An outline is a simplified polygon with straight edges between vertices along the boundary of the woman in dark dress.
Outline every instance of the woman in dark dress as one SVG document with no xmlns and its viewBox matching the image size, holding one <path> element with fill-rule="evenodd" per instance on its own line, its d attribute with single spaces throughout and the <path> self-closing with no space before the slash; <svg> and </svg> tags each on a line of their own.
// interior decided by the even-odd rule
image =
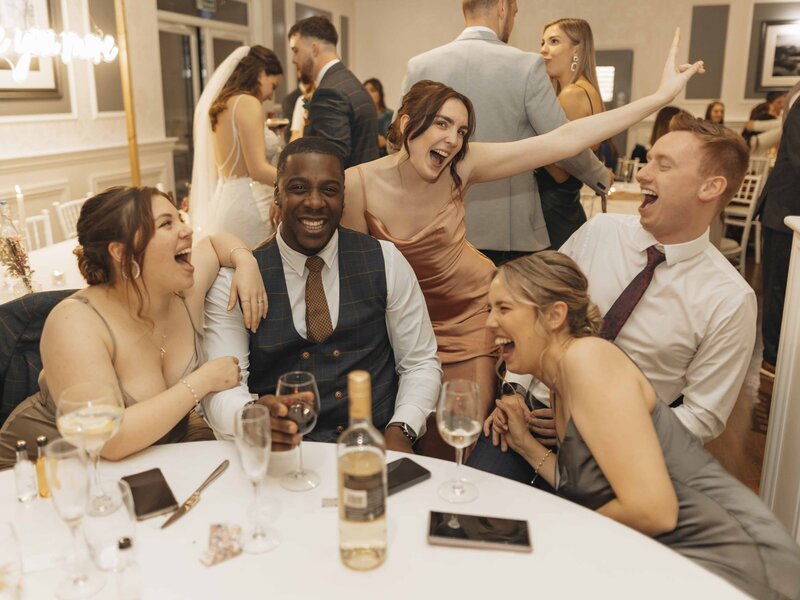
<svg viewBox="0 0 800 600">
<path fill-rule="evenodd" d="M 651 384 L 627 355 L 614 344 L 595 336 L 603 323 L 598 310 L 589 297 L 587 280 L 571 258 L 556 252 L 546 251 L 504 264 L 492 282 L 489 294 L 491 311 L 487 326 L 502 350 L 502 357 L 511 371 L 533 375 L 550 388 L 558 443 L 557 455 L 531 436 L 525 417 L 528 409 L 512 395 L 497 401 L 494 428 L 499 426 L 509 446 L 534 467 L 537 475 L 555 487 L 558 494 L 648 535 L 711 571 L 756 598 L 800 598 L 800 549 L 758 497 L 725 471 L 656 396 Z M 504 426 L 496 420 L 502 411 Z"/>
<path fill-rule="evenodd" d="M 589 24 L 583 19 L 566 18 L 557 20 L 545 26 L 541 43 L 541 52 L 548 75 L 553 83 L 559 101 L 569 121 L 588 116 L 604 110 L 597 80 L 593 36 Z M 553 164 L 535 171 L 544 216 L 552 249 L 558 249 L 587 219 L 580 199 L 581 181 Z"/>
</svg>

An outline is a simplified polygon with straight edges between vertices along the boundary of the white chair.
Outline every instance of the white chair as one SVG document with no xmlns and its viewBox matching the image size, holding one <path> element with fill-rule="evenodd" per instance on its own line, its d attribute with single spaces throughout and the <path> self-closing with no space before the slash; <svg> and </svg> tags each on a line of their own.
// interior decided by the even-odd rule
<svg viewBox="0 0 800 600">
<path fill-rule="evenodd" d="M 749 174 L 758 175 L 762 175 L 762 182 L 765 182 L 770 168 L 770 160 L 769 156 L 750 156 L 747 172 Z"/>
<path fill-rule="evenodd" d="M 740 188 L 724 211 L 724 223 L 726 227 L 730 226 L 742 228 L 741 244 L 728 237 L 722 237 L 720 250 L 724 256 L 730 260 L 737 259 L 739 272 L 745 276 L 745 259 L 750 233 L 753 223 L 753 215 L 758 198 L 758 194 L 761 188 L 762 175 L 747 174 Z M 756 260 L 760 262 L 760 239 L 756 239 Z"/>
<path fill-rule="evenodd" d="M 53 206 L 59 221 L 61 229 L 65 239 L 77 238 L 77 221 L 80 215 L 80 211 L 87 198 L 82 198 L 62 203 L 54 201 Z"/>
<path fill-rule="evenodd" d="M 755 195 L 760 198 L 761 192 L 766 183 L 773 162 L 769 156 L 751 156 L 749 161 L 747 174 L 762 175 L 761 186 Z M 762 244 L 761 227 L 761 222 L 760 217 L 753 218 L 752 226 L 754 234 L 755 250 L 755 260 L 756 264 L 760 264 Z"/>
<path fill-rule="evenodd" d="M 50 213 L 47 209 L 43 209 L 39 215 L 30 216 L 25 219 L 25 225 L 27 248 L 29 251 L 38 249 L 53 244 L 53 236 Z"/>
</svg>

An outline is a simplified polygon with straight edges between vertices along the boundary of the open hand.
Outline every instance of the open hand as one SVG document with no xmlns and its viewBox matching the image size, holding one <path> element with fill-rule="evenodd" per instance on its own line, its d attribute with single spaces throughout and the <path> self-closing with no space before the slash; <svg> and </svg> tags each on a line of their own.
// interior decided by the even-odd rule
<svg viewBox="0 0 800 600">
<path fill-rule="evenodd" d="M 268 300 L 263 280 L 256 260 L 249 254 L 246 260 L 238 260 L 232 282 L 228 306 L 228 311 L 233 308 L 237 300 L 240 302 L 246 328 L 255 333 L 261 320 L 265 318 L 267 314 Z M 241 252 L 238 254 L 245 255 L 249 253 Z"/>
<path fill-rule="evenodd" d="M 705 71 L 703 60 L 690 64 L 686 64 L 676 65 L 676 59 L 678 43 L 680 38 L 680 28 L 676 28 L 675 34 L 673 40 L 664 68 L 661 81 L 657 93 L 664 96 L 666 103 L 675 98 L 685 86 L 689 79 L 697 73 L 704 73 Z"/>
</svg>

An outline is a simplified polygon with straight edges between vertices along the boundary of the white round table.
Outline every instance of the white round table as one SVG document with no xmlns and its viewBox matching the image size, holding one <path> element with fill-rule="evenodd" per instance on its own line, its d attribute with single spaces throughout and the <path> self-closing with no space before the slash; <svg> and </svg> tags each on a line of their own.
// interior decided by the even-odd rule
<svg viewBox="0 0 800 600">
<path fill-rule="evenodd" d="M 33 280 L 37 291 L 45 291 L 61 289 L 79 289 L 87 285 L 78 268 L 78 261 L 73 252 L 78 243 L 76 239 L 70 239 L 29 252 L 30 265 L 33 272 Z M 4 284 L 7 277 L 4 267 L 0 267 L 0 304 L 14 299 L 12 295 L 8 294 Z M 54 272 L 61 272 L 60 278 L 55 277 Z"/>
<path fill-rule="evenodd" d="M 453 506 L 438 498 L 437 487 L 453 474 L 454 464 L 425 457 L 412 457 L 432 472 L 432 478 L 388 498 L 388 557 L 384 565 L 370 572 L 353 572 L 340 563 L 338 551 L 338 508 L 322 506 L 322 499 L 336 496 L 335 445 L 304 442 L 304 463 L 319 472 L 323 481 L 317 489 L 303 493 L 288 492 L 270 475 L 265 494 L 281 506 L 273 526 L 283 540 L 278 548 L 262 556 L 244 554 L 212 567 L 203 566 L 198 559 L 208 544 L 209 525 L 217 523 L 245 523 L 246 508 L 253 500 L 252 487 L 242 474 L 234 443 L 218 441 L 152 447 L 119 463 L 101 463 L 101 476 L 123 476 L 160 466 L 179 502 L 183 502 L 225 457 L 232 461 L 227 471 L 204 492 L 197 506 L 168 529 L 158 529 L 166 516 L 138 523 L 135 543 L 145 589 L 144 598 L 164 600 L 175 598 L 352 598 L 358 596 L 397 599 L 489 599 L 514 594 L 518 598 L 746 598 L 731 585 L 657 542 L 611 520 L 555 496 L 506 479 L 464 467 L 464 472 L 481 490 L 477 502 Z M 48 500 L 37 499 L 27 506 L 16 501 L 12 469 L 0 473 L 0 515 L 15 524 L 23 552 L 26 598 L 50 598 L 64 571 L 58 557 L 71 548 L 67 529 Z M 531 554 L 433 546 L 427 543 L 428 514 L 430 509 L 528 520 L 534 549 Z M 116 598 L 116 583 L 112 573 L 97 598 Z M 403 456 L 389 452 L 388 461 Z M 286 463 L 290 457 L 282 456 L 277 462 Z"/>
</svg>

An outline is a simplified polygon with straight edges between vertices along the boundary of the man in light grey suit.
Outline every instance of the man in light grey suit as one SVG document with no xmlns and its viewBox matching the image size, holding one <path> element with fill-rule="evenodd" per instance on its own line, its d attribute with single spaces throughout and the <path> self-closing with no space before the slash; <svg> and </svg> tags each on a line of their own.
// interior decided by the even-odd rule
<svg viewBox="0 0 800 600">
<path fill-rule="evenodd" d="M 404 95 L 415 82 L 427 79 L 441 82 L 468 96 L 475 106 L 477 125 L 474 141 L 491 142 L 514 141 L 553 130 L 567 121 L 558 103 L 540 55 L 522 51 L 507 44 L 517 10 L 517 0 L 461 0 L 467 28 L 453 42 L 409 59 L 403 90 Z M 535 179 L 531 171 L 506 179 L 473 186 L 465 196 L 467 239 L 497 264 L 550 246 Z M 599 192 L 604 193 L 611 183 L 610 173 L 590 151 L 585 152 L 557 164 L 562 168 Z"/>
</svg>

